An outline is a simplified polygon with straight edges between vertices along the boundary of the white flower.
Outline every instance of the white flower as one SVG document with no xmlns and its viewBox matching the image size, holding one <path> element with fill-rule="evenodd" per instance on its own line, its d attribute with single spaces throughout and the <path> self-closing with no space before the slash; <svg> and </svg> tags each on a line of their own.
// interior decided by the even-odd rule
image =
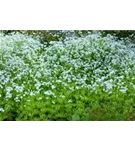
<svg viewBox="0 0 135 150">
<path fill-rule="evenodd" d="M 40 78 L 41 77 L 41 73 L 39 72 L 38 72 L 35 74 L 37 75 L 35 76 Z"/>
<path fill-rule="evenodd" d="M 10 93 L 6 93 L 6 98 L 11 98 L 12 96 L 12 94 Z"/>
<path fill-rule="evenodd" d="M 44 94 L 47 95 L 51 95 L 55 96 L 55 95 L 52 91 L 48 90 L 49 91 L 45 91 Z"/>
<path fill-rule="evenodd" d="M 53 85 L 52 84 L 51 88 L 54 89 L 57 87 Z"/>
<path fill-rule="evenodd" d="M 64 95 L 60 95 L 60 98 L 65 98 L 65 96 Z"/>
<path fill-rule="evenodd" d="M 127 87 L 123 87 L 119 90 L 123 93 L 127 93 L 125 92 L 129 89 Z"/>
<path fill-rule="evenodd" d="M 4 109 L 2 108 L 0 108 L 0 112 L 4 112 Z"/>
<path fill-rule="evenodd" d="M 71 103 L 72 103 L 72 100 L 70 99 L 66 102 Z"/>
<path fill-rule="evenodd" d="M 32 91 L 30 91 L 30 96 L 34 96 L 36 94 Z"/>
<path fill-rule="evenodd" d="M 16 102 L 20 102 L 20 101 L 19 97 L 15 97 L 14 99 Z"/>
</svg>

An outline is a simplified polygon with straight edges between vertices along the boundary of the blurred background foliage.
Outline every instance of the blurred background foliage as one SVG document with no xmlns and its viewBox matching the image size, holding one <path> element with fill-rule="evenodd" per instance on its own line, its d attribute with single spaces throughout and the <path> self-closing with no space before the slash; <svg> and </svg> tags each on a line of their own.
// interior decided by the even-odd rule
<svg viewBox="0 0 135 150">
<path fill-rule="evenodd" d="M 57 41 L 61 40 L 61 41 L 65 39 L 67 37 L 73 36 L 76 37 L 81 37 L 94 32 L 99 32 L 103 35 L 101 36 L 107 36 L 105 35 L 110 34 L 117 37 L 119 39 L 123 38 L 127 38 L 127 37 L 135 41 L 135 30 L 2 30 L 4 31 L 0 31 L 3 32 L 5 34 L 10 34 L 14 32 L 17 32 L 28 35 L 32 35 L 34 37 L 38 36 L 40 38 L 41 42 L 42 43 L 46 43 L 48 46 L 50 41 Z"/>
<path fill-rule="evenodd" d="M 135 30 L 107 30 L 105 31 L 100 31 L 104 34 L 103 35 L 111 34 L 118 37 L 119 38 L 124 38 L 129 37 L 130 38 L 134 36 L 135 34 Z"/>
<path fill-rule="evenodd" d="M 2 30 L 4 31 L 0 31 L 2 32 L 6 35 L 18 32 L 24 34 L 28 35 L 32 35 L 33 37 L 37 37 L 37 35 L 40 39 L 41 43 L 47 43 L 45 44 L 49 45 L 50 41 L 57 41 L 61 40 L 61 41 L 65 39 L 66 37 L 70 37 L 72 36 L 76 37 L 80 37 L 88 34 L 90 31 L 86 30 Z"/>
</svg>

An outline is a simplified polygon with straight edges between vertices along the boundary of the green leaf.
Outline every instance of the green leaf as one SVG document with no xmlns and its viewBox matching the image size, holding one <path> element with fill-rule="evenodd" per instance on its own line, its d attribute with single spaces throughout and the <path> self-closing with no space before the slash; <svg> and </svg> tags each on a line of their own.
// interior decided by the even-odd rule
<svg viewBox="0 0 135 150">
<path fill-rule="evenodd" d="M 73 115 L 72 116 L 72 121 L 80 121 L 80 119 L 79 115 L 75 114 Z"/>
</svg>

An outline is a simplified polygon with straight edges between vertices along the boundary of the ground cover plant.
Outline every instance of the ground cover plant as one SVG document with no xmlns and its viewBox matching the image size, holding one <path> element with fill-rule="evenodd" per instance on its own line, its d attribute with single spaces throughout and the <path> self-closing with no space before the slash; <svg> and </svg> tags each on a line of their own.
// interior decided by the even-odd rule
<svg viewBox="0 0 135 150">
<path fill-rule="evenodd" d="M 82 34 L 82 31 L 75 32 L 73 31 L 59 31 L 64 36 L 57 38 L 59 39 L 51 40 L 51 39 L 44 43 L 41 39 L 41 35 L 34 36 L 31 34 L 26 34 L 18 32 L 7 34 L 3 32 L 0 33 L 0 120 L 38 120 L 42 121 L 59 120 L 85 121 L 92 120 L 135 120 L 135 44 L 127 37 L 123 39 L 120 39 L 113 35 L 107 34 L 103 36 L 102 32 L 90 32 Z"/>
</svg>

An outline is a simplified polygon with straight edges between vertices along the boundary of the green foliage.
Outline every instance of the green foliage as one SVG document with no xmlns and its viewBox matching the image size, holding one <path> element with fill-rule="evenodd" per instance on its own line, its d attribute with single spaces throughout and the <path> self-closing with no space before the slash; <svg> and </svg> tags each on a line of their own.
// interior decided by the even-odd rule
<svg viewBox="0 0 135 150">
<path fill-rule="evenodd" d="M 108 34 L 110 34 L 116 36 L 118 39 L 123 38 L 130 38 L 134 43 L 135 39 L 135 30 L 103 30 L 99 31 L 89 30 L 75 30 L 71 31 L 61 30 L 4 30 L 2 31 L 5 35 L 9 34 L 14 33 L 20 32 L 19 33 L 28 35 L 32 35 L 33 37 L 37 37 L 37 35 L 40 39 L 41 43 L 45 44 L 45 42 L 48 46 L 50 43 L 50 41 L 60 41 L 64 40 L 67 36 L 82 37 L 87 35 L 91 33 L 99 32 L 101 33 L 103 37 L 107 35 Z"/>
<path fill-rule="evenodd" d="M 20 31 L 14 34 L 6 33 L 5 35 L 1 34 L 0 49 L 0 120 L 6 121 L 10 120 L 23 121 L 27 120 L 40 121 L 86 121 L 90 120 L 94 121 L 99 120 L 99 121 L 106 120 L 135 120 L 135 49 L 134 45 L 127 40 L 127 45 L 121 40 L 117 40 L 112 36 L 108 36 L 102 37 L 101 34 L 89 34 L 88 36 L 86 31 L 74 31 L 75 34 L 70 32 L 70 38 L 63 41 L 67 36 L 67 33 L 63 33 L 59 31 L 51 31 L 50 33 L 47 31 Z M 60 41 L 50 44 L 47 48 L 46 44 L 44 48 L 42 43 L 51 41 Z M 42 41 L 32 37 L 41 37 L 43 41 Z M 56 33 L 57 37 L 53 37 Z"/>
<path fill-rule="evenodd" d="M 119 38 L 125 38 L 130 37 L 128 38 L 133 38 L 134 35 L 135 37 L 135 30 L 105 30 L 107 31 L 104 30 L 102 31 L 101 31 L 103 35 L 104 36 L 108 34 L 114 35 Z"/>
</svg>

